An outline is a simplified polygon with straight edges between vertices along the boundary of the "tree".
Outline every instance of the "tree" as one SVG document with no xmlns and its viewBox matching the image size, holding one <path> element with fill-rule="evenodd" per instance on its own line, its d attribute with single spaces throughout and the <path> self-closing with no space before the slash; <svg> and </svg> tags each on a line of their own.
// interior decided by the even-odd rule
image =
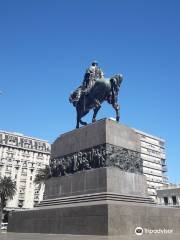
<svg viewBox="0 0 180 240">
<path fill-rule="evenodd" d="M 45 181 L 51 177 L 50 171 L 50 167 L 48 166 L 47 166 L 44 168 L 39 170 L 36 176 L 35 175 L 34 183 L 37 184 L 41 185 L 45 183 Z"/>
<path fill-rule="evenodd" d="M 4 178 L 0 178 L 0 202 L 1 200 L 0 205 L 0 225 L 1 223 L 1 219 L 2 221 L 1 216 L 2 218 L 3 209 L 4 209 L 6 205 L 6 201 L 9 199 L 13 199 L 14 196 L 16 192 L 16 184 L 13 180 L 12 181 L 10 177 L 6 177 L 6 175 Z"/>
<path fill-rule="evenodd" d="M 51 173 L 50 168 L 49 166 L 44 167 L 46 168 L 40 169 L 39 168 L 37 175 L 35 176 L 34 183 L 35 184 L 39 185 L 39 191 L 40 189 L 43 193 L 45 189 L 45 181 L 51 177 Z"/>
</svg>

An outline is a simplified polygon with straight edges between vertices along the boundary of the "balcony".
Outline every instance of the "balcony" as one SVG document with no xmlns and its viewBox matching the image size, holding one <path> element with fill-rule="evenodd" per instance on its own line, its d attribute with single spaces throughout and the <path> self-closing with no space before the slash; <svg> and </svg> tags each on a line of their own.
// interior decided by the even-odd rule
<svg viewBox="0 0 180 240">
<path fill-rule="evenodd" d="M 20 167 L 20 165 L 16 164 L 13 166 L 18 170 Z"/>
<path fill-rule="evenodd" d="M 168 177 L 164 176 L 163 177 L 163 183 L 168 183 Z"/>
<path fill-rule="evenodd" d="M 21 179 L 19 180 L 23 180 L 22 181 L 24 180 L 25 182 L 27 179 L 27 175 L 21 175 Z"/>
<path fill-rule="evenodd" d="M 166 158 L 165 154 L 161 154 L 160 156 L 162 159 L 166 159 Z"/>
<path fill-rule="evenodd" d="M 167 167 L 165 166 L 163 166 L 162 169 L 163 172 L 167 172 Z"/>
<path fill-rule="evenodd" d="M 166 204 L 164 203 L 158 203 L 158 205 L 171 207 L 180 208 L 180 203 L 175 204 L 171 203 Z"/>
<path fill-rule="evenodd" d="M 20 193 L 18 197 L 20 201 L 21 200 L 24 200 L 25 196 L 25 194 L 23 192 L 22 194 Z"/>
<path fill-rule="evenodd" d="M 150 182 L 159 183 L 163 183 L 163 180 L 150 178 L 147 177 L 147 180 Z"/>
<path fill-rule="evenodd" d="M 159 165 L 155 164 L 150 164 L 146 162 L 143 162 L 143 167 L 145 167 L 149 169 L 152 169 L 161 171 L 161 168 L 162 170 L 160 163 Z"/>
<path fill-rule="evenodd" d="M 30 166 L 29 167 L 30 170 L 34 170 L 35 168 L 34 164 L 32 167 L 32 165 Z"/>
<path fill-rule="evenodd" d="M 143 173 L 148 175 L 155 176 L 162 177 L 161 171 L 160 173 L 158 173 L 153 171 L 149 171 L 145 169 L 143 169 Z"/>
<path fill-rule="evenodd" d="M 148 188 L 155 189 L 155 186 L 152 185 L 148 185 Z"/>
<path fill-rule="evenodd" d="M 25 166 L 22 166 L 22 169 L 27 169 L 27 166 L 23 165 Z"/>
<path fill-rule="evenodd" d="M 166 162 L 164 161 L 160 162 L 162 163 L 162 166 L 167 166 Z"/>
</svg>

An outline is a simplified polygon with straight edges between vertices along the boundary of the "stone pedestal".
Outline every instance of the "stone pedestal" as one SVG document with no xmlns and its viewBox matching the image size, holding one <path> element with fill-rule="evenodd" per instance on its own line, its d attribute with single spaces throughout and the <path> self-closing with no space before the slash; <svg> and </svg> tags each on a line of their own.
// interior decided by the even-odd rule
<svg viewBox="0 0 180 240">
<path fill-rule="evenodd" d="M 136 228 L 139 227 L 149 229 L 172 229 L 174 233 L 180 233 L 180 210 L 175 208 L 161 207 L 157 205 L 148 197 L 147 190 L 146 179 L 142 172 L 142 161 L 140 158 L 140 142 L 138 137 L 135 132 L 127 127 L 110 120 L 103 120 L 96 123 L 65 134 L 56 140 L 52 146 L 52 153 L 51 160 L 57 170 L 53 172 L 60 177 L 53 177 L 46 182 L 45 193 L 44 200 L 33 209 L 13 212 L 9 220 L 8 231 L 13 232 L 54 233 L 65 234 L 88 235 L 122 235 L 133 236 Z M 75 169 L 75 159 L 77 164 Z M 100 161 L 97 165 L 95 161 Z M 102 167 L 99 163 L 103 163 Z"/>
<path fill-rule="evenodd" d="M 143 173 L 143 165 L 142 160 L 140 157 L 140 142 L 139 137 L 134 130 L 126 126 L 109 119 L 104 119 L 97 122 L 61 135 L 52 145 L 51 152 L 51 167 L 53 176 L 61 176 L 74 173 L 79 171 L 102 167 L 108 167 L 115 166 L 124 171 L 136 173 Z"/>
</svg>

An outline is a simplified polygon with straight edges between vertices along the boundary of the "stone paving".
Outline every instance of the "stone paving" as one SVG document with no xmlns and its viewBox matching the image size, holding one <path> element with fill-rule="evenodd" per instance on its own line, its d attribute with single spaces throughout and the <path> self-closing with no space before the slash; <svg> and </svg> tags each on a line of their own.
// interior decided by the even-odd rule
<svg viewBox="0 0 180 240">
<path fill-rule="evenodd" d="M 22 233 L 13 233 L 1 232 L 0 235 L 0 240 L 180 240 L 180 234 L 160 234 L 152 236 L 153 235 L 134 236 L 130 237 L 124 236 L 118 236 L 112 237 L 98 236 L 72 235 L 65 235 L 57 234 L 59 235 L 53 234 L 42 234 Z"/>
</svg>

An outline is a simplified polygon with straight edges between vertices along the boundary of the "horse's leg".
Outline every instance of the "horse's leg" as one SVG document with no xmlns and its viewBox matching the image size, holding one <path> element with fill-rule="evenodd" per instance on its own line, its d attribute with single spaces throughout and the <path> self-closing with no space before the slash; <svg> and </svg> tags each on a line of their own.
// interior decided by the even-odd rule
<svg viewBox="0 0 180 240">
<path fill-rule="evenodd" d="M 83 125 L 87 125 L 87 122 L 85 122 L 80 119 L 79 122 Z"/>
<path fill-rule="evenodd" d="M 86 115 L 89 111 L 82 112 L 80 109 L 76 109 L 77 113 L 77 123 L 76 128 L 79 128 L 79 123 L 83 125 L 87 125 L 87 123 L 81 120 L 82 117 Z"/>
<path fill-rule="evenodd" d="M 77 117 L 77 122 L 76 127 L 78 130 L 79 126 L 79 121 Z"/>
<path fill-rule="evenodd" d="M 99 101 L 97 101 L 97 103 L 94 109 L 93 108 L 94 114 L 93 115 L 92 122 L 95 122 L 96 120 L 96 118 L 97 114 L 101 107 L 101 105 Z"/>
<path fill-rule="evenodd" d="M 85 110 L 87 111 L 81 112 L 81 115 L 80 120 L 79 120 L 82 125 L 87 125 L 87 122 L 82 121 L 81 118 L 85 116 L 89 111 L 90 110 Z"/>
<path fill-rule="evenodd" d="M 80 114 L 77 108 L 76 107 L 77 117 L 76 128 L 79 128 L 80 118 Z"/>
<path fill-rule="evenodd" d="M 116 121 L 119 122 L 120 116 L 120 110 L 119 112 L 120 107 L 118 103 L 115 103 L 112 105 L 116 112 Z"/>
</svg>

